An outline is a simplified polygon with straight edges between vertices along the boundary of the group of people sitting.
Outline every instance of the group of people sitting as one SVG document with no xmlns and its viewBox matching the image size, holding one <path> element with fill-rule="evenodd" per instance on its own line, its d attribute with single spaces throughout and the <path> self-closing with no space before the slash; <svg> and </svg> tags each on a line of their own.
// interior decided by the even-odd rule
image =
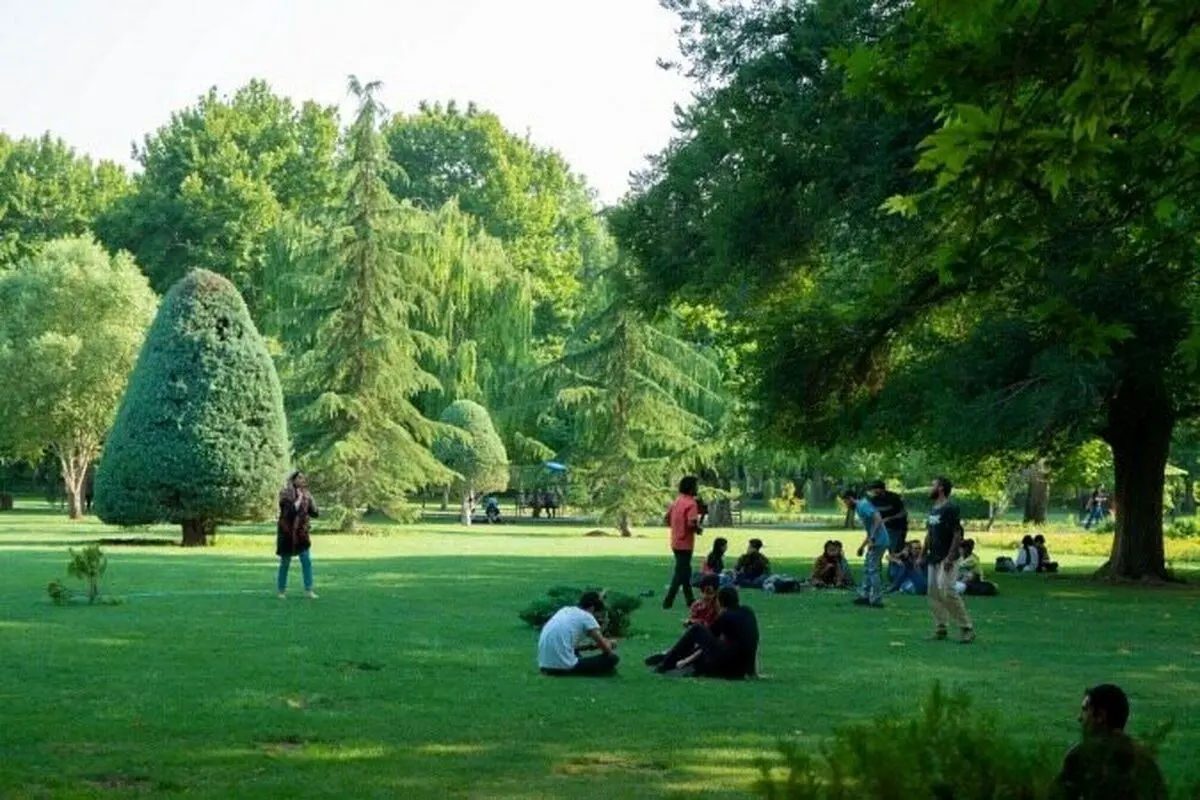
<svg viewBox="0 0 1200 800">
<path fill-rule="evenodd" d="M 771 575 L 770 561 L 762 552 L 764 544 L 761 539 L 753 538 L 749 540 L 746 552 L 738 558 L 732 569 L 725 569 L 725 557 L 728 547 L 728 540 L 722 537 L 718 537 L 713 540 L 712 548 L 706 557 L 699 573 L 692 576 L 692 586 L 703 589 L 702 581 L 708 576 L 716 576 L 718 588 L 733 586 L 745 588 L 762 588 Z"/>
<path fill-rule="evenodd" d="M 1057 573 L 1059 564 L 1051 559 L 1044 536 L 1039 534 L 1035 536 L 1027 535 L 1023 536 L 1021 545 L 1017 552 L 1015 559 L 1004 556 L 997 559 L 996 570 L 1002 572 L 1031 573 Z"/>
<path fill-rule="evenodd" d="M 700 581 L 701 596 L 691 604 L 683 635 L 668 650 L 646 657 L 645 664 L 660 673 L 678 677 L 709 677 L 739 679 L 756 675 L 759 638 L 757 619 L 752 609 L 741 605 L 737 589 L 732 586 L 719 587 L 720 580 L 716 574 L 706 574 Z M 603 636 L 601 623 L 605 610 L 603 595 L 592 591 L 583 594 L 577 606 L 564 607 L 555 613 L 542 629 L 538 646 L 538 663 L 542 674 L 553 676 L 579 676 L 613 674 L 620 660 L 615 651 L 617 643 Z M 600 651 L 594 655 L 583 655 L 592 650 Z"/>
</svg>

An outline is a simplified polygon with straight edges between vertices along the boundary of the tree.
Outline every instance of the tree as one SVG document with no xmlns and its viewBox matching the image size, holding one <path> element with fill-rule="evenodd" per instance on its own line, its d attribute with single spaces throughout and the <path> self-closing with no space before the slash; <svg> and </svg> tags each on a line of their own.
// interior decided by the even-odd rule
<svg viewBox="0 0 1200 800">
<path fill-rule="evenodd" d="M 393 160 L 403 168 L 388 180 L 394 195 L 434 211 L 452 199 L 489 234 L 502 242 L 513 266 L 532 278 L 536 307 L 535 336 L 540 339 L 565 337 L 581 313 L 581 280 L 594 239 L 600 235 L 591 193 L 560 156 L 506 130 L 497 116 L 471 105 L 464 110 L 452 103 L 446 106 L 424 103 L 416 114 L 394 116 L 384 128 Z"/>
<path fill-rule="evenodd" d="M 322 211 L 333 198 L 335 189 L 334 158 L 338 132 L 336 110 L 308 102 L 298 107 L 292 101 L 274 94 L 266 83 L 254 80 L 227 98 L 212 89 L 194 106 L 173 114 L 169 123 L 147 138 L 134 154 L 142 169 L 135 182 L 135 191 L 111 209 L 98 223 L 98 233 L 106 244 L 133 252 L 157 291 L 163 291 L 194 268 L 208 269 L 229 278 L 242 291 L 256 321 L 260 323 L 271 308 L 271 288 L 262 275 L 267 236 L 289 210 L 306 216 Z"/>
<path fill-rule="evenodd" d="M 244 519 L 261 519 L 270 514 L 288 465 L 287 429 L 279 384 L 272 361 L 239 293 L 226 278 L 198 269 L 176 284 L 164 298 L 142 348 L 96 474 L 95 503 L 98 515 L 107 523 L 128 526 L 167 522 L 182 524 L 183 546 L 202 546 L 217 524 Z"/>
<path fill-rule="evenodd" d="M 423 416 L 413 401 L 419 394 L 440 389 L 437 378 L 421 367 L 421 357 L 436 352 L 442 343 L 417 328 L 418 320 L 429 317 L 436 301 L 433 277 L 422 250 L 433 230 L 429 216 L 407 204 L 398 203 L 387 188 L 386 178 L 397 168 L 389 157 L 378 127 L 383 111 L 376 97 L 379 83 L 362 84 L 352 76 L 349 87 L 359 104 L 355 121 L 347 132 L 344 194 L 331 221 L 319 260 L 323 262 L 323 291 L 311 326 L 314 347 L 297 355 L 291 400 L 296 409 L 296 449 L 312 475 L 314 485 L 345 529 L 354 528 L 364 508 L 398 509 L 408 492 L 448 482 L 452 474 L 429 452 L 438 426 Z"/>
<path fill-rule="evenodd" d="M 544 373 L 556 388 L 556 401 L 570 420 L 573 437 L 567 451 L 572 460 L 590 466 L 591 501 L 604 520 L 613 522 L 624 537 L 631 535 L 631 524 L 659 514 L 669 499 L 668 476 L 673 469 L 701 464 L 712 458 L 708 438 L 723 413 L 721 375 L 716 363 L 696 348 L 648 320 L 633 302 L 628 275 L 616 270 L 595 294 L 600 310 L 579 327 L 567 346 L 567 352 Z"/>
<path fill-rule="evenodd" d="M 447 428 L 440 432 L 434 442 L 434 452 L 440 462 L 458 475 L 453 486 L 461 496 L 462 524 L 471 525 L 472 499 L 476 494 L 504 490 L 508 484 L 508 458 L 503 444 L 493 425 L 487 409 L 469 400 L 459 400 L 446 407 L 439 419 Z"/>
<path fill-rule="evenodd" d="M 1062 451 L 1098 435 L 1113 447 L 1118 521 L 1107 574 L 1128 578 L 1164 578 L 1162 527 L 1163 474 L 1173 426 L 1196 413 L 1200 338 L 1197 324 L 1197 201 L 1200 68 L 1189 59 L 1195 4 L 1169 0 L 1095 6 L 1039 3 L 880 3 L 855 0 L 739 5 L 725 10 L 678 0 L 694 22 L 694 60 L 719 78 L 681 122 L 683 131 L 620 217 L 619 237 L 642 261 L 660 292 L 736 289 L 747 336 L 761 343 L 750 368 L 757 406 L 773 435 L 824 444 L 850 432 L 965 454 Z"/>
<path fill-rule="evenodd" d="M 158 300 L 128 253 L 111 257 L 89 237 L 52 240 L 10 272 L 0 272 L 0 391 L 6 410 L 0 417 L 0 450 L 34 461 L 48 448 L 61 464 L 69 517 L 82 517 L 85 475 L 100 453 Z"/>
<path fill-rule="evenodd" d="M 30 256 L 40 244 L 56 238 L 82 235 L 90 230 L 98 215 L 129 190 L 129 181 L 123 169 L 106 160 L 94 165 L 89 158 L 79 156 L 64 142 L 47 134 L 39 138 L 23 138 L 15 141 L 0 133 L 0 268 Z"/>
</svg>

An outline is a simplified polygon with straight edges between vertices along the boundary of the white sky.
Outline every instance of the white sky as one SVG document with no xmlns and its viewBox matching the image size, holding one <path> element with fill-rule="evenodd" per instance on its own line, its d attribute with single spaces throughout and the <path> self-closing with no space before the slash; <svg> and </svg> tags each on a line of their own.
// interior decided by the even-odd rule
<svg viewBox="0 0 1200 800">
<path fill-rule="evenodd" d="M 471 101 L 498 114 L 506 126 L 558 151 L 611 203 L 626 191 L 629 172 L 641 167 L 647 154 L 660 150 L 672 134 L 673 104 L 687 102 L 690 88 L 684 78 L 658 70 L 655 58 L 675 58 L 675 18 L 650 0 L 171 0 L 0 0 L 0 130 L 12 136 L 37 135 L 49 130 L 83 152 L 129 165 L 131 144 L 167 122 L 170 112 L 190 105 L 212 85 L 227 94 L 256 76 L 267 80 L 276 91 L 296 99 L 344 104 L 347 75 L 384 82 L 383 100 L 392 110 L 411 110 L 422 99 Z"/>
</svg>

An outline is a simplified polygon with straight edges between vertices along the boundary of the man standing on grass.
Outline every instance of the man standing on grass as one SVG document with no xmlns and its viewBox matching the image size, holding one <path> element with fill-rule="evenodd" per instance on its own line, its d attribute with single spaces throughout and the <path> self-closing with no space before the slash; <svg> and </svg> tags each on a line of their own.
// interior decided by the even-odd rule
<svg viewBox="0 0 1200 800">
<path fill-rule="evenodd" d="M 890 544 L 889 533 L 878 510 L 870 501 L 858 495 L 855 490 L 846 490 L 842 496 L 847 508 L 853 511 L 865 528 L 866 536 L 857 552 L 860 557 L 865 555 L 864 576 L 853 604 L 879 608 L 883 608 L 882 559 Z"/>
<path fill-rule="evenodd" d="M 1063 800 L 1107 800 L 1111 798 L 1123 798 L 1129 800 L 1166 800 L 1167 793 L 1162 775 L 1152 755 L 1130 738 L 1124 731 L 1130 711 L 1128 698 L 1118 686 L 1105 684 L 1085 690 L 1079 719 L 1082 729 L 1082 741 L 1070 750 L 1055 783 L 1054 797 Z"/>
<path fill-rule="evenodd" d="M 663 602 L 663 609 L 671 609 L 677 594 L 681 588 L 687 604 L 691 606 L 695 600 L 691 585 L 692 573 L 691 561 L 695 544 L 695 536 L 703 532 L 700 525 L 701 508 L 697 499 L 698 489 L 698 479 L 692 475 L 682 478 L 679 487 L 679 494 L 666 513 L 665 521 L 670 531 L 670 545 L 674 558 L 674 568 L 670 584 Z"/>
<path fill-rule="evenodd" d="M 556 612 L 542 629 L 538 646 L 538 658 L 540 670 L 543 674 L 555 676 L 586 676 L 612 674 L 620 660 L 614 651 L 615 643 L 605 638 L 602 634 L 598 617 L 603 614 L 605 607 L 600 592 L 590 591 L 583 594 L 577 606 L 567 606 Z M 600 654 L 584 658 L 579 655 L 580 649 L 600 649 Z M 581 647 L 580 642 L 585 638 L 590 638 L 595 644 Z"/>
<path fill-rule="evenodd" d="M 952 620 L 960 629 L 960 642 L 967 645 L 975 640 L 974 628 L 961 596 L 953 590 L 956 579 L 956 563 L 959 557 L 962 534 L 960 510 L 951 502 L 952 484 L 948 478 L 940 477 L 933 481 L 930 496 L 934 504 L 927 519 L 927 533 L 924 550 L 928 574 L 928 596 L 935 622 L 935 638 L 941 640 L 948 637 L 947 624 Z"/>
<path fill-rule="evenodd" d="M 868 485 L 868 497 L 879 513 L 889 533 L 889 552 L 896 557 L 904 550 L 907 538 L 909 524 L 908 513 L 904 502 L 900 495 L 887 489 L 885 481 L 879 480 Z"/>
</svg>

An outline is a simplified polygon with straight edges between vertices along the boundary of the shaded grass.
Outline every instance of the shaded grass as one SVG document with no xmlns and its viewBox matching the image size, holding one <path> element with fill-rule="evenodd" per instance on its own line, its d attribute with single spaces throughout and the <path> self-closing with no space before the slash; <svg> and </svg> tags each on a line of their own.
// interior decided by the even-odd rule
<svg viewBox="0 0 1200 800">
<path fill-rule="evenodd" d="M 1074 577 L 1000 576 L 1002 597 L 972 601 L 982 640 L 972 649 L 926 642 L 928 620 L 923 598 L 897 598 L 882 614 L 852 608 L 843 594 L 749 595 L 763 628 L 763 680 L 731 685 L 658 679 L 640 667 L 640 659 L 677 635 L 682 612 L 656 608 L 669 571 L 663 539 L 583 538 L 588 526 L 402 527 L 371 537 L 317 536 L 314 553 L 321 601 L 273 598 L 273 541 L 266 527 L 236 529 L 209 552 L 149 547 L 111 548 L 106 590 L 129 600 L 122 606 L 55 608 L 45 596 L 45 583 L 64 572 L 67 543 L 128 534 L 88 522 L 73 526 L 54 516 L 22 513 L 0 516 L 0 549 L 7 568 L 0 590 L 0 797 L 425 797 L 572 797 L 745 796 L 757 759 L 784 737 L 813 742 L 840 723 L 916 704 L 933 679 L 970 689 L 981 707 L 1001 709 L 1009 730 L 1063 751 L 1075 737 L 1074 715 L 1083 686 L 1111 679 L 1125 686 L 1133 698 L 1135 732 L 1174 716 L 1177 727 L 1161 758 L 1165 773 L 1178 784 L 1197 775 L 1187 756 L 1200 750 L 1200 646 L 1194 587 L 1139 590 L 1102 586 Z M 552 584 L 594 582 L 632 593 L 651 588 L 657 593 L 634 617 L 635 633 L 622 644 L 621 676 L 613 681 L 552 680 L 536 674 L 534 633 L 517 619 L 516 612 Z M 801 575 L 829 531 L 756 531 L 778 568 Z M 1090 569 L 1094 559 L 1059 559 Z M 744 532 L 727 533 L 736 551 Z"/>
</svg>

